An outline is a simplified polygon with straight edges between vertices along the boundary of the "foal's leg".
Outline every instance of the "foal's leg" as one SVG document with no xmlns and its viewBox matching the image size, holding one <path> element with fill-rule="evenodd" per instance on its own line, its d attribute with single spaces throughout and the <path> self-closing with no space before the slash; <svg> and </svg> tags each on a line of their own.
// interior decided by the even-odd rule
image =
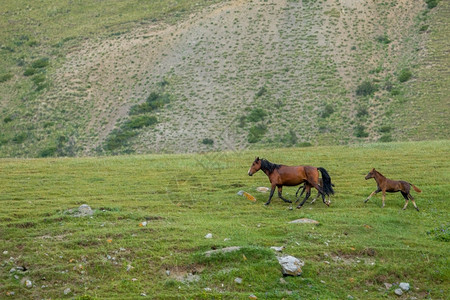
<svg viewBox="0 0 450 300">
<path fill-rule="evenodd" d="M 278 186 L 278 197 L 282 199 L 283 201 L 288 203 L 292 203 L 293 202 L 289 200 L 284 198 L 282 195 L 282 186 Z"/>
<path fill-rule="evenodd" d="M 309 184 L 305 184 L 306 194 L 305 198 L 304 199 L 297 207 L 297 209 L 301 208 L 306 201 L 309 197 L 311 193 L 311 186 Z"/>
<path fill-rule="evenodd" d="M 386 207 L 385 206 L 385 200 L 386 190 L 382 190 L 382 208 Z"/>
<path fill-rule="evenodd" d="M 405 198 L 405 204 L 403 208 L 404 211 L 406 209 L 409 202 L 408 196 L 405 192 L 401 191 L 402 196 Z"/>
<path fill-rule="evenodd" d="M 364 203 L 367 203 L 371 197 L 375 194 L 379 193 L 381 190 L 380 188 L 377 188 L 377 190 L 373 191 L 368 197 L 365 201 L 364 199 Z"/>
<path fill-rule="evenodd" d="M 414 199 L 410 193 L 408 193 L 408 196 L 411 200 L 416 210 L 419 211 L 419 210 L 414 200 Z"/>
</svg>

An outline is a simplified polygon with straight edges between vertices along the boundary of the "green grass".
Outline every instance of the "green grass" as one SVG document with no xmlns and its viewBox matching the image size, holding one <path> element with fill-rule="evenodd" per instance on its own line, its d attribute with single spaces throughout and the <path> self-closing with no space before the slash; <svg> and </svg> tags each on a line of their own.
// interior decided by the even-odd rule
<svg viewBox="0 0 450 300">
<path fill-rule="evenodd" d="M 187 155 L 149 155 L 88 158 L 34 159 L 0 159 L 0 239 L 2 260 L 0 276 L 0 299 L 15 291 L 15 299 L 76 298 L 85 295 L 101 299 L 135 299 L 143 292 L 150 298 L 228 298 L 246 299 L 253 293 L 260 299 L 345 299 L 350 294 L 356 299 L 394 298 L 393 289 L 387 291 L 382 283 L 410 282 L 408 297 L 443 299 L 449 294 L 448 226 L 450 178 L 449 141 L 432 142 L 385 143 L 336 147 L 300 148 Z M 337 190 L 329 208 L 318 201 L 299 210 L 288 210 L 289 205 L 275 198 L 269 207 L 262 206 L 269 196 L 255 191 L 257 186 L 268 186 L 268 179 L 261 171 L 249 178 L 247 171 L 255 156 L 265 157 L 273 162 L 291 165 L 304 164 L 326 167 Z M 401 210 L 404 202 L 400 194 L 388 194 L 385 209 L 381 208 L 381 197 L 377 195 L 364 205 L 363 201 L 376 187 L 374 180 L 365 181 L 364 177 L 373 166 L 389 178 L 410 181 L 424 191 L 420 194 L 412 192 L 421 211 L 416 213 L 411 204 L 406 211 Z M 270 246 L 287 246 L 283 252 L 305 260 L 302 277 L 285 277 L 285 284 L 281 280 L 281 271 Z M 93 217 L 75 218 L 69 211 L 85 203 L 95 210 Z M 242 246 L 239 252 L 207 257 L 202 254 L 206 251 L 227 246 Z M 302 216 L 320 221 L 318 226 L 287 223 Z M 180 282 L 175 278 L 193 271 L 200 279 L 190 283 Z M 243 189 L 258 198 L 254 204 L 235 193 Z M 285 197 L 293 199 L 296 188 L 284 188 Z M 28 271 L 10 273 L 10 268 L 24 265 Z M 28 278 L 34 286 L 27 289 L 22 282 Z M 236 276 L 243 279 L 242 284 L 234 283 Z M 71 294 L 64 295 L 65 288 L 71 288 Z M 203 238 L 208 233 L 214 234 L 212 239 Z M 147 227 L 138 225 L 147 220 Z"/>
</svg>

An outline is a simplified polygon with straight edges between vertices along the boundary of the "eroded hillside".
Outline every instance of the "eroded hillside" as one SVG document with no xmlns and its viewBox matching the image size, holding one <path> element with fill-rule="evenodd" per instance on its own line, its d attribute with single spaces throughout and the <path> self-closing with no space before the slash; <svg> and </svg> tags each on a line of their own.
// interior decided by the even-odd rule
<svg viewBox="0 0 450 300">
<path fill-rule="evenodd" d="M 41 96 L 34 118 L 48 123 L 39 128 L 41 139 L 46 142 L 46 131 L 59 131 L 64 138 L 53 142 L 70 155 L 106 153 L 188 152 L 241 149 L 255 145 L 280 146 L 319 144 L 343 144 L 361 141 L 422 139 L 417 123 L 406 121 L 399 125 L 398 116 L 415 100 L 410 91 L 420 75 L 421 64 L 429 57 L 430 24 L 438 9 L 448 12 L 447 3 L 431 11 L 423 1 L 328 1 L 226 1 L 197 12 L 174 24 L 159 22 L 140 25 L 129 31 L 96 39 L 89 39 L 74 47 L 65 57 L 62 64 L 51 74 L 52 84 Z M 151 99 L 165 99 L 163 103 L 151 109 L 141 106 Z M 441 132 L 424 138 L 445 138 L 447 130 Z M 425 115 L 423 122 L 434 122 Z M 444 100 L 444 113 L 449 102 Z M 441 128 L 447 122 L 441 118 Z"/>
</svg>

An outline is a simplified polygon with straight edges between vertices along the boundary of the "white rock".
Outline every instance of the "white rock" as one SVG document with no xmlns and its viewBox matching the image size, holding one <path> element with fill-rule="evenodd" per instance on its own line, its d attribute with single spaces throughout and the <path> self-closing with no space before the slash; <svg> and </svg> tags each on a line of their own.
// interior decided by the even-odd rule
<svg viewBox="0 0 450 300">
<path fill-rule="evenodd" d="M 70 288 L 66 288 L 64 291 L 64 295 L 69 295 L 67 294 L 71 293 L 71 289 Z"/>
<path fill-rule="evenodd" d="M 238 284 L 241 284 L 243 280 L 241 280 L 243 279 L 238 277 L 234 279 L 234 282 Z"/>
<path fill-rule="evenodd" d="M 395 289 L 394 293 L 399 296 L 401 296 L 403 293 L 402 289 L 398 288 L 399 289 Z"/>
<path fill-rule="evenodd" d="M 273 246 L 269 248 L 277 252 L 281 252 L 283 251 L 285 247 L 283 246 L 279 247 Z"/>
<path fill-rule="evenodd" d="M 25 285 L 27 288 L 31 288 L 33 285 L 31 281 L 30 280 L 26 280 L 25 283 Z"/>
<path fill-rule="evenodd" d="M 6 251 L 3 251 L 3 255 L 8 255 L 8 251 L 4 250 Z"/>
<path fill-rule="evenodd" d="M 208 292 L 212 291 L 212 289 L 208 287 L 207 287 L 203 289 L 205 290 L 204 291 Z"/>
<path fill-rule="evenodd" d="M 267 193 L 270 189 L 267 187 L 257 187 L 256 190 L 263 193 Z"/>
<path fill-rule="evenodd" d="M 280 264 L 282 268 L 282 273 L 285 275 L 298 276 L 302 274 L 301 266 L 302 267 L 304 266 L 304 262 L 299 259 L 292 256 L 283 256 L 281 257 L 277 257 L 278 261 Z"/>
<path fill-rule="evenodd" d="M 400 288 L 404 291 L 409 291 L 410 287 L 409 283 L 407 283 L 401 282 L 399 285 Z"/>
<path fill-rule="evenodd" d="M 306 218 L 302 218 L 300 219 L 294 220 L 289 222 L 289 223 L 296 224 L 319 224 L 319 222 L 318 221 Z"/>
<path fill-rule="evenodd" d="M 210 233 L 209 233 L 205 235 L 205 238 L 210 239 L 214 236 Z"/>
<path fill-rule="evenodd" d="M 392 286 L 392 284 L 388 283 L 384 283 L 384 285 L 386 289 L 390 289 Z"/>
</svg>

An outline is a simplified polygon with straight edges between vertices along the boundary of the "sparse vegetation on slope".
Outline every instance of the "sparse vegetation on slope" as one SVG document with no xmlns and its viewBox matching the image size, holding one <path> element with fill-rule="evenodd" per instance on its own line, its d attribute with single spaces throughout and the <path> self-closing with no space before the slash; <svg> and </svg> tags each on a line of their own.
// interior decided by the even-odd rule
<svg viewBox="0 0 450 300">
<path fill-rule="evenodd" d="M 378 128 L 386 125 L 391 126 L 390 140 L 448 138 L 448 61 L 443 51 L 448 48 L 448 31 L 445 27 L 449 4 L 445 1 L 331 1 L 203 1 L 183 0 L 133 4 L 119 1 L 113 8 L 101 2 L 53 3 L 38 5 L 20 0 L 1 7 L 5 31 L 1 32 L 4 42 L 0 50 L 0 112 L 11 121 L 0 123 L 2 138 L 0 156 L 38 156 L 43 150 L 55 147 L 64 136 L 63 151 L 53 151 L 54 155 L 91 155 L 108 152 L 108 142 L 129 119 L 134 109 L 145 104 L 150 94 L 164 86 L 165 91 L 171 98 L 171 103 L 159 107 L 158 124 L 139 129 L 116 153 L 175 152 L 212 150 L 212 145 L 201 143 L 206 137 L 214 140 L 213 149 L 228 149 L 285 146 L 286 136 L 290 146 L 301 143 L 324 144 L 342 144 L 378 141 L 382 136 Z M 268 116 L 257 124 L 248 121 L 247 117 L 256 107 L 265 110 Z M 367 108 L 367 116 L 363 118 L 357 116 L 358 106 Z M 419 121 L 408 117 L 417 110 L 421 112 Z M 354 135 L 355 127 L 365 128 L 365 134 Z M 371 83 L 371 90 L 359 90 L 363 83 Z M 332 113 L 322 111 L 327 104 L 334 109 Z M 20 22 L 23 17 L 31 22 Z"/>
</svg>

